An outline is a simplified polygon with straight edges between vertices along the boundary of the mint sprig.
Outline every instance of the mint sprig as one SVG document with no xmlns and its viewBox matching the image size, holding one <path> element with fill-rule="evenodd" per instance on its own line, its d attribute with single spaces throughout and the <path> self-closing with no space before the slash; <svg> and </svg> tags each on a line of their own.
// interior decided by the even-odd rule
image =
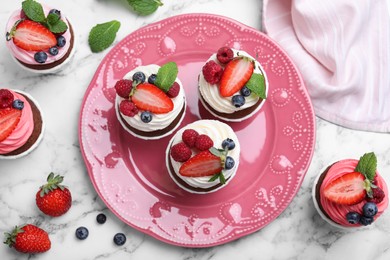
<svg viewBox="0 0 390 260">
<path fill-rule="evenodd" d="M 374 153 L 372 151 L 371 153 L 367 153 L 362 156 L 359 161 L 355 169 L 356 172 L 359 172 L 363 174 L 366 178 L 367 179 L 372 182 L 374 180 L 376 173 L 377 163 L 377 159 Z"/>
<path fill-rule="evenodd" d="M 97 53 L 95 52 L 100 52 L 108 48 L 114 41 L 116 37 L 116 35 L 121 25 L 119 21 L 115 20 L 112 21 L 100 24 L 98 24 L 92 28 L 89 34 L 88 42 L 92 52 Z"/>
<path fill-rule="evenodd" d="M 246 87 L 251 90 L 252 93 L 263 99 L 266 99 L 266 92 L 265 83 L 265 79 L 263 74 L 253 73 L 251 77 L 247 83 L 246 82 Z"/>
<path fill-rule="evenodd" d="M 47 20 L 47 25 L 46 25 L 49 30 L 54 33 L 60 33 L 65 32 L 68 28 L 65 22 L 61 20 L 59 16 L 57 14 L 53 13 L 52 13 L 48 15 Z"/>
<path fill-rule="evenodd" d="M 127 0 L 128 4 L 132 7 L 135 12 L 140 15 L 143 16 L 149 15 L 155 12 L 158 8 L 159 7 L 163 5 L 163 3 L 159 0 Z"/>
<path fill-rule="evenodd" d="M 208 180 L 208 182 L 212 182 L 218 179 L 219 179 L 219 180 L 221 184 L 225 184 L 226 182 L 225 176 L 224 176 L 222 172 L 221 172 L 219 173 L 218 173 L 214 175 Z"/>
<path fill-rule="evenodd" d="M 24 0 L 26 1 L 22 2 L 22 8 L 27 17 L 33 21 L 40 22 L 45 22 L 46 20 L 42 5 L 34 0 Z"/>
<path fill-rule="evenodd" d="M 159 68 L 158 72 L 157 72 L 155 84 L 157 86 L 165 92 L 168 92 L 170 88 L 176 80 L 178 73 L 178 68 L 176 63 L 174 62 L 168 62 Z"/>
</svg>

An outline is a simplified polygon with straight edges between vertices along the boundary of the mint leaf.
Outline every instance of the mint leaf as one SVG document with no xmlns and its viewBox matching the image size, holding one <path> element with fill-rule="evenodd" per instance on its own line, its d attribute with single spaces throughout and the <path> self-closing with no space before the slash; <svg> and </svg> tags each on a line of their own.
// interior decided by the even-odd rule
<svg viewBox="0 0 390 260">
<path fill-rule="evenodd" d="M 149 15 L 155 12 L 158 8 L 159 7 L 163 5 L 163 3 L 159 0 L 127 0 L 127 1 L 129 4 L 137 14 L 144 16 Z"/>
<path fill-rule="evenodd" d="M 22 8 L 27 17 L 32 20 L 38 22 L 44 22 L 46 19 L 43 9 L 41 4 L 33 0 L 24 0 L 26 1 L 22 2 Z"/>
<path fill-rule="evenodd" d="M 221 184 L 225 184 L 226 182 L 225 176 L 224 176 L 222 172 L 219 174 L 219 179 Z"/>
<path fill-rule="evenodd" d="M 115 40 L 116 34 L 120 27 L 120 22 L 115 20 L 109 22 L 98 24 L 90 30 L 89 37 L 88 41 L 92 52 L 100 52 L 104 50 L 110 46 L 113 42 Z"/>
<path fill-rule="evenodd" d="M 48 28 L 51 32 L 56 33 L 61 33 L 65 32 L 68 28 L 67 24 L 61 20 L 59 20 L 53 24 L 50 23 L 48 19 Z"/>
<path fill-rule="evenodd" d="M 250 89 L 252 93 L 263 99 L 266 99 L 265 84 L 265 80 L 264 75 L 255 73 L 253 73 L 251 77 L 247 83 L 246 82 L 246 87 Z"/>
<path fill-rule="evenodd" d="M 367 153 L 362 156 L 359 161 L 357 167 L 356 165 L 355 171 L 358 172 L 362 173 L 368 180 L 373 181 L 376 173 L 377 163 L 377 159 L 374 153 L 372 151 L 371 153 Z"/>
<path fill-rule="evenodd" d="M 50 13 L 49 15 L 48 13 L 47 19 L 47 23 L 53 25 L 57 23 L 60 19 L 60 15 L 59 17 L 58 15 L 54 13 Z"/>
<path fill-rule="evenodd" d="M 172 86 L 176 79 L 178 72 L 178 68 L 176 63 L 174 62 L 169 62 L 165 64 L 158 70 L 158 72 L 156 78 L 155 85 L 157 86 L 165 92 L 168 92 L 171 86 Z"/>
<path fill-rule="evenodd" d="M 218 173 L 214 175 L 213 174 L 213 178 L 212 176 L 208 181 L 208 182 L 212 182 L 219 178 L 220 173 Z"/>
</svg>

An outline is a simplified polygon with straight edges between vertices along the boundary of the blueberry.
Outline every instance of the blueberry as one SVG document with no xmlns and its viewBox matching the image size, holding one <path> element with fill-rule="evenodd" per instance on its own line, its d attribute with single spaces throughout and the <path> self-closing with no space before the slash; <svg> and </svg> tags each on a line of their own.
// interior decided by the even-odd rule
<svg viewBox="0 0 390 260">
<path fill-rule="evenodd" d="M 58 36 L 57 39 L 57 46 L 60 47 L 64 47 L 66 43 L 66 40 L 64 36 Z"/>
<path fill-rule="evenodd" d="M 236 95 L 232 97 L 232 104 L 236 107 L 240 107 L 244 105 L 245 104 L 245 100 L 244 96 L 240 95 Z"/>
<path fill-rule="evenodd" d="M 228 170 L 233 168 L 235 164 L 235 162 L 233 158 L 229 156 L 227 156 L 225 162 L 225 169 Z"/>
<path fill-rule="evenodd" d="M 77 228 L 75 234 L 78 239 L 83 240 L 87 238 L 89 234 L 89 232 L 87 228 L 82 226 L 82 227 Z"/>
<path fill-rule="evenodd" d="M 156 74 L 151 74 L 148 79 L 148 83 L 152 84 L 156 84 L 155 83 L 157 76 Z"/>
<path fill-rule="evenodd" d="M 361 217 L 359 213 L 355 212 L 350 212 L 346 214 L 347 221 L 351 224 L 355 224 L 359 223 Z"/>
<path fill-rule="evenodd" d="M 52 13 L 57 14 L 61 19 L 61 12 L 59 10 L 55 9 L 51 9 L 49 12 L 49 14 Z"/>
<path fill-rule="evenodd" d="M 56 46 L 52 46 L 54 47 L 49 48 L 49 52 L 52 56 L 56 56 L 57 55 L 59 51 L 57 47 Z"/>
<path fill-rule="evenodd" d="M 118 233 L 114 236 L 113 240 L 116 245 L 120 246 L 124 244 L 125 244 L 126 240 L 126 236 L 122 233 Z"/>
<path fill-rule="evenodd" d="M 15 99 L 13 102 L 12 107 L 13 105 L 13 108 L 20 110 L 22 110 L 24 107 L 24 102 L 19 99 Z"/>
<path fill-rule="evenodd" d="M 361 216 L 360 220 L 360 224 L 361 224 L 365 226 L 372 224 L 374 220 L 373 217 L 371 217 Z"/>
<path fill-rule="evenodd" d="M 34 57 L 35 61 L 39 63 L 45 63 L 47 59 L 47 54 L 45 52 L 41 51 L 36 53 L 35 52 Z"/>
<path fill-rule="evenodd" d="M 102 213 L 101 213 L 97 215 L 96 219 L 99 224 L 104 224 L 106 221 L 106 215 Z"/>
<path fill-rule="evenodd" d="M 133 78 L 132 76 L 133 81 L 137 81 L 137 82 L 141 83 L 145 82 L 146 78 L 145 74 L 142 72 L 136 72 L 135 74 L 134 72 Z"/>
<path fill-rule="evenodd" d="M 366 217 L 372 217 L 376 215 L 378 211 L 377 205 L 375 203 L 371 202 L 368 202 L 364 204 L 363 209 L 363 215 Z"/>
<path fill-rule="evenodd" d="M 251 90 L 245 86 L 241 88 L 240 93 L 241 95 L 245 97 L 250 96 L 251 92 Z"/>
<path fill-rule="evenodd" d="M 228 150 L 233 150 L 235 148 L 235 144 L 233 140 L 229 138 L 228 138 L 224 140 L 223 140 L 222 144 L 222 148 L 225 149 L 227 147 Z"/>
<path fill-rule="evenodd" d="M 152 116 L 151 112 L 147 111 L 143 111 L 141 114 L 141 118 L 142 122 L 147 123 L 148 123 L 152 120 Z"/>
</svg>

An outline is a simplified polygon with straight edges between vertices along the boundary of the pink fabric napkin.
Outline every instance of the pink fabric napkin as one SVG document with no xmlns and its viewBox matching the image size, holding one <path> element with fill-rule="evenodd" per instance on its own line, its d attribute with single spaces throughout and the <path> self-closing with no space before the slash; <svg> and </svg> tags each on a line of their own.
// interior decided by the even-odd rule
<svg viewBox="0 0 390 260">
<path fill-rule="evenodd" d="M 350 128 L 369 131 L 390 132 L 390 10 L 390 0 L 325 0 L 321 1 L 303 0 L 263 0 L 263 30 L 284 48 L 300 70 L 311 97 L 316 115 L 331 122 Z"/>
</svg>

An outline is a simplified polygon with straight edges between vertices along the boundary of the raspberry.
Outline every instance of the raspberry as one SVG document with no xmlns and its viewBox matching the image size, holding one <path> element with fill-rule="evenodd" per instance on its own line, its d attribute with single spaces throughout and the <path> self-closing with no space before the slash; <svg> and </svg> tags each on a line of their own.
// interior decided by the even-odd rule
<svg viewBox="0 0 390 260">
<path fill-rule="evenodd" d="M 193 148 L 195 145 L 196 139 L 199 135 L 198 132 L 192 129 L 186 129 L 182 134 L 182 139 L 183 141 L 188 147 Z"/>
<path fill-rule="evenodd" d="M 208 83 L 213 84 L 217 84 L 220 80 L 222 76 L 223 72 L 223 68 L 218 64 L 214 61 L 209 61 L 203 66 L 202 71 L 205 79 Z"/>
<path fill-rule="evenodd" d="M 180 91 L 180 85 L 176 82 L 174 82 L 172 86 L 170 88 L 166 94 L 171 98 L 177 97 Z"/>
<path fill-rule="evenodd" d="M 126 116 L 133 117 L 138 113 L 138 109 L 134 103 L 128 100 L 123 100 L 120 104 L 119 109 L 122 114 Z"/>
<path fill-rule="evenodd" d="M 227 64 L 229 62 L 233 59 L 234 55 L 233 50 L 228 47 L 222 47 L 218 50 L 217 54 L 217 58 L 219 62 L 223 64 Z"/>
<path fill-rule="evenodd" d="M 0 89 L 0 109 L 2 109 L 11 107 L 13 102 L 14 98 L 13 94 L 8 90 L 6 89 Z"/>
<path fill-rule="evenodd" d="M 130 80 L 124 79 L 120 79 L 122 80 L 117 81 L 115 85 L 116 92 L 119 96 L 127 99 L 128 98 L 129 98 L 130 93 L 132 89 L 132 81 Z"/>
<path fill-rule="evenodd" d="M 210 137 L 204 134 L 202 134 L 197 137 L 195 142 L 195 146 L 198 150 L 203 151 L 210 149 L 212 146 L 213 148 L 213 142 Z"/>
<path fill-rule="evenodd" d="M 384 199 L 385 195 L 384 191 L 380 188 L 379 187 L 375 188 L 372 188 L 373 198 L 371 198 L 367 197 L 367 201 L 369 202 L 373 202 L 377 204 L 381 202 Z"/>
<path fill-rule="evenodd" d="M 181 142 L 172 146 L 171 149 L 170 153 L 173 159 L 178 162 L 184 162 L 190 159 L 192 154 L 192 153 L 190 149 L 185 143 Z"/>
</svg>

